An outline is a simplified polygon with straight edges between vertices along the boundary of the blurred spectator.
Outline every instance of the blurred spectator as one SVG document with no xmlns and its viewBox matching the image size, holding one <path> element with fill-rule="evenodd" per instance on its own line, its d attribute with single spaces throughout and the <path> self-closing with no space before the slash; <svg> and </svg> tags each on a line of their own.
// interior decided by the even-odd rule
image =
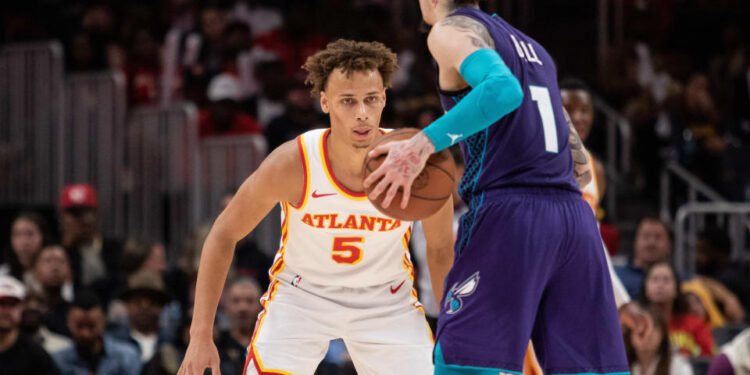
<svg viewBox="0 0 750 375">
<path fill-rule="evenodd" d="M 67 337 L 51 332 L 43 323 L 49 309 L 44 293 L 31 289 L 27 289 L 27 294 L 22 306 L 23 306 L 21 322 L 20 328 L 22 333 L 44 348 L 47 353 L 52 354 L 72 346 L 72 341 Z"/>
<path fill-rule="evenodd" d="M 158 103 L 159 87 L 161 75 L 161 64 L 159 54 L 159 43 L 155 31 L 147 25 L 139 25 L 134 30 L 129 41 L 127 61 L 125 69 L 125 73 L 127 78 L 128 98 L 130 106 L 145 105 L 153 105 Z"/>
<path fill-rule="evenodd" d="M 74 279 L 75 287 L 85 287 L 94 289 L 106 304 L 111 298 L 111 293 L 117 289 L 120 276 L 120 267 L 119 262 L 122 249 L 122 245 L 119 240 L 103 237 L 98 227 L 98 217 L 96 192 L 92 186 L 87 184 L 66 185 L 60 195 L 59 206 L 59 218 L 63 245 L 69 253 Z"/>
<path fill-rule="evenodd" d="M 325 47 L 325 38 L 316 28 L 314 22 L 315 18 L 310 16 L 315 12 L 314 4 L 307 1 L 293 0 L 287 3 L 286 22 L 284 28 L 255 37 L 255 44 L 262 48 L 275 54 L 284 64 L 285 76 L 289 78 L 301 78 L 302 71 L 301 67 L 309 56 Z"/>
<path fill-rule="evenodd" d="M 2 275 L 0 279 L 0 361 L 2 373 L 10 375 L 38 375 L 59 374 L 58 370 L 50 357 L 43 348 L 28 338 L 20 334 L 20 326 L 22 314 L 22 302 L 25 297 L 25 288 L 21 282 L 10 276 Z"/>
<path fill-rule="evenodd" d="M 251 28 L 253 36 L 261 35 L 279 29 L 284 24 L 283 15 L 279 10 L 269 6 L 258 0 L 237 0 L 229 15 L 230 18 L 236 20 L 244 22 Z"/>
<path fill-rule="evenodd" d="M 188 306 L 190 280 L 183 272 L 175 267 L 168 266 L 166 258 L 166 250 L 163 244 L 146 240 L 131 240 L 126 241 L 123 252 L 122 261 L 123 270 L 128 277 L 142 273 L 150 273 L 158 276 L 163 280 L 167 294 L 176 299 L 165 306 L 161 313 L 160 319 L 161 333 L 164 339 L 172 340 L 178 334 L 177 329 L 184 311 Z M 117 300 L 110 305 L 109 318 L 111 322 L 126 325 L 128 320 L 127 306 L 123 301 Z"/>
<path fill-rule="evenodd" d="M 52 244 L 42 248 L 37 254 L 33 262 L 32 271 L 32 277 L 27 282 L 31 289 L 41 292 L 47 302 L 48 310 L 44 318 L 44 325 L 52 331 L 59 334 L 68 335 L 66 317 L 69 306 L 69 301 L 72 300 L 71 267 L 67 252 L 59 245 Z"/>
<path fill-rule="evenodd" d="M 282 144 L 313 128 L 326 127 L 324 117 L 316 111 L 314 99 L 311 97 L 309 89 L 302 83 L 295 81 L 289 88 L 285 96 L 285 110 L 283 114 L 273 119 L 268 125 L 265 130 L 265 134 L 268 145 L 269 153 Z"/>
<path fill-rule="evenodd" d="M 104 335 L 105 315 L 102 304 L 94 293 L 83 291 L 77 295 L 67 315 L 67 322 L 75 346 L 53 354 L 54 358 L 63 375 L 95 374 L 100 375 L 139 375 L 141 366 L 136 350 L 128 344 Z"/>
<path fill-rule="evenodd" d="M 192 313 L 183 315 L 177 331 L 178 333 L 173 343 L 169 342 L 164 342 L 158 347 L 156 352 L 150 361 L 144 365 L 141 375 L 172 375 L 176 374 L 183 359 L 190 339 L 190 326 L 192 319 Z M 222 360 L 221 369 L 221 374 L 232 374 L 227 371 L 228 362 Z"/>
<path fill-rule="evenodd" d="M 727 147 L 721 131 L 718 125 L 720 117 L 710 90 L 708 77 L 703 73 L 695 72 L 690 75 L 685 85 L 682 95 L 675 97 L 666 103 L 668 109 L 669 123 L 669 131 L 672 145 L 676 150 L 680 162 L 709 185 L 721 191 L 723 178 L 722 171 L 722 156 Z"/>
<path fill-rule="evenodd" d="M 714 354 L 714 341 L 709 328 L 702 318 L 690 313 L 684 296 L 681 292 L 680 283 L 671 264 L 662 261 L 651 265 L 646 274 L 641 299 L 643 303 L 657 310 L 660 315 L 668 324 L 669 337 L 672 344 L 679 348 L 680 353 L 688 357 L 709 356 Z"/>
<path fill-rule="evenodd" d="M 108 67 L 106 50 L 103 45 L 95 43 L 92 34 L 84 30 L 79 30 L 71 36 L 66 45 L 66 67 L 68 72 L 77 72 L 98 71 L 107 69 Z"/>
<path fill-rule="evenodd" d="M 222 71 L 223 60 L 222 47 L 222 35 L 226 22 L 225 12 L 218 7 L 211 5 L 200 10 L 199 21 L 199 29 L 190 33 L 184 38 L 181 49 L 181 64 L 184 70 L 185 96 L 200 105 L 204 104 L 205 90 L 210 79 Z"/>
<path fill-rule="evenodd" d="M 44 244 L 47 236 L 44 220 L 41 215 L 33 212 L 21 212 L 11 224 L 10 243 L 10 247 L 4 254 L 4 261 L 0 268 L 0 274 L 9 274 L 15 278 L 21 280 L 25 280 L 26 274 L 30 271 L 34 257 Z"/>
<path fill-rule="evenodd" d="M 569 78 L 560 82 L 560 92 L 563 105 L 569 115 L 574 127 L 581 139 L 585 144 L 591 133 L 594 120 L 594 111 L 592 91 L 585 83 L 577 79 Z M 594 210 L 598 217 L 599 202 L 604 195 L 606 188 L 606 180 L 604 168 L 598 157 L 595 157 L 589 152 L 594 168 L 594 177 L 592 187 L 595 191 L 591 193 L 584 191 L 584 197 Z"/>
<path fill-rule="evenodd" d="M 683 357 L 672 352 L 667 325 L 662 316 L 655 312 L 653 308 L 646 308 L 645 318 L 651 321 L 649 325 L 655 328 L 643 332 L 639 332 L 626 326 L 623 327 L 623 334 L 628 362 L 630 366 L 632 375 L 692 375 L 693 372 L 689 362 Z"/>
<path fill-rule="evenodd" d="M 211 80 L 207 95 L 210 102 L 210 108 L 200 110 L 199 116 L 200 136 L 205 137 L 245 134 L 259 134 L 262 132 L 257 122 L 251 117 L 241 112 L 238 107 L 241 89 L 239 80 L 235 77 L 229 74 L 220 74 Z"/>
<path fill-rule="evenodd" d="M 149 271 L 142 271 L 132 275 L 128 279 L 128 289 L 121 295 L 121 299 L 126 303 L 128 314 L 128 327 L 118 327 L 112 332 L 113 336 L 133 344 L 137 347 L 140 359 L 144 364 L 150 360 L 163 339 L 160 335 L 159 318 L 163 307 L 168 303 L 170 299 L 165 290 L 163 281 L 159 275 Z"/>
<path fill-rule="evenodd" d="M 721 312 L 714 302 L 710 292 L 697 278 L 692 280 L 684 281 L 681 285 L 681 291 L 685 298 L 688 312 L 703 319 L 706 324 L 711 329 L 722 327 L 726 324 L 725 319 Z"/>
<path fill-rule="evenodd" d="M 257 118 L 262 127 L 267 127 L 271 120 L 283 114 L 285 110 L 284 104 L 286 92 L 286 82 L 289 82 L 284 77 L 284 63 L 278 60 L 268 60 L 258 64 L 256 71 L 256 76 L 260 83 L 261 91 L 257 99 Z"/>
<path fill-rule="evenodd" d="M 736 295 L 746 311 L 750 309 L 750 276 L 747 265 L 737 262 L 731 261 L 731 242 L 726 231 L 714 228 L 709 228 L 698 236 L 696 244 L 696 266 L 698 274 L 709 277 L 716 280 L 729 289 L 732 293 Z"/>
<path fill-rule="evenodd" d="M 635 237 L 633 254 L 627 265 L 615 267 L 615 270 L 630 296 L 634 299 L 639 299 L 641 291 L 646 269 L 656 262 L 668 260 L 671 258 L 671 241 L 668 229 L 664 223 L 656 217 L 652 216 L 648 216 L 641 219 L 637 227 Z"/>
<path fill-rule="evenodd" d="M 230 326 L 228 331 L 221 332 L 217 341 L 217 346 L 222 362 L 221 374 L 229 374 L 242 375 L 244 367 L 246 351 L 254 331 L 255 323 L 262 308 L 260 302 L 261 289 L 259 285 L 253 278 L 240 278 L 231 284 L 223 301 L 224 311 L 229 318 Z"/>
</svg>

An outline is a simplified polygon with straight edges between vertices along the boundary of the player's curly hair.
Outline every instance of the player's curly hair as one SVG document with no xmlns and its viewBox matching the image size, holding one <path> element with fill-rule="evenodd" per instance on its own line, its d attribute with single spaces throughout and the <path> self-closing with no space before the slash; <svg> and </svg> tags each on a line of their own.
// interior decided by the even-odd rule
<svg viewBox="0 0 750 375">
<path fill-rule="evenodd" d="M 363 71 L 377 69 L 381 76 L 385 87 L 390 87 L 393 74 L 398 68 L 396 54 L 390 49 L 380 42 L 359 42 L 351 40 L 340 39 L 328 44 L 325 49 L 318 52 L 308 58 L 302 67 L 308 74 L 305 83 L 311 86 L 311 92 L 314 96 L 318 96 L 320 92 L 325 90 L 329 76 L 335 69 L 340 68 L 347 76 L 354 71 Z"/>
</svg>

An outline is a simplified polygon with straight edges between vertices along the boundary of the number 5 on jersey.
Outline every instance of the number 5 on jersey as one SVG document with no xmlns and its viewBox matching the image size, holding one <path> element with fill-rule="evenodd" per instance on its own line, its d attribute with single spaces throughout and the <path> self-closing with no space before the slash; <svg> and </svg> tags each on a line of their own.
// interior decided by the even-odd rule
<svg viewBox="0 0 750 375">
<path fill-rule="evenodd" d="M 334 237 L 331 257 L 334 262 L 341 264 L 348 264 L 353 265 L 359 263 L 362 259 L 362 249 L 352 244 L 355 243 L 364 243 L 364 237 Z"/>
</svg>

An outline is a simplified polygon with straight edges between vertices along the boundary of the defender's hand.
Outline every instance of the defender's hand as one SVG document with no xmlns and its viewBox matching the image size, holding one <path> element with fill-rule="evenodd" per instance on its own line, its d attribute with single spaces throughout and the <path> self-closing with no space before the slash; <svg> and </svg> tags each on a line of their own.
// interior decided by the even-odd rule
<svg viewBox="0 0 750 375">
<path fill-rule="evenodd" d="M 369 153 L 368 157 L 375 157 L 384 153 L 388 154 L 385 160 L 363 183 L 365 189 L 383 177 L 369 195 L 370 200 L 375 200 L 382 193 L 387 190 L 385 197 L 381 203 L 384 208 L 389 207 L 399 188 L 403 188 L 403 197 L 401 203 L 401 208 L 406 208 L 410 194 L 411 185 L 424 167 L 429 156 L 435 151 L 435 147 L 429 139 L 422 131 L 407 140 L 390 142 L 376 147 Z"/>
<path fill-rule="evenodd" d="M 210 368 L 213 375 L 220 375 L 220 361 L 217 348 L 212 339 L 210 337 L 206 339 L 191 339 L 189 344 L 183 361 L 177 375 L 203 375 L 206 368 Z"/>
</svg>

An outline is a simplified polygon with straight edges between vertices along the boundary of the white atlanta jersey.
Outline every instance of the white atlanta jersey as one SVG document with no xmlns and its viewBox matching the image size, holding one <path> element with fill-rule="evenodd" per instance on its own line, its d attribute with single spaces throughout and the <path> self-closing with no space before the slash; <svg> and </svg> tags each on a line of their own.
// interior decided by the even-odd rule
<svg viewBox="0 0 750 375">
<path fill-rule="evenodd" d="M 325 140 L 331 129 L 319 129 L 304 133 L 296 139 L 304 162 L 305 186 L 303 195 L 298 206 L 282 202 L 282 231 L 281 246 L 270 271 L 272 276 L 287 267 L 303 279 L 321 285 L 351 287 L 362 287 L 378 285 L 400 279 L 414 271 L 407 251 L 412 222 L 405 222 L 383 215 L 370 203 L 365 194 L 350 191 L 336 180 L 331 168 Z"/>
<path fill-rule="evenodd" d="M 296 207 L 287 202 L 282 203 L 283 212 L 281 245 L 270 271 L 271 285 L 261 299 L 263 310 L 259 315 L 248 351 L 245 374 L 279 374 L 312 375 L 327 351 L 331 339 L 342 338 L 359 375 L 389 375 L 396 374 L 429 375 L 433 374 L 432 355 L 433 342 L 431 332 L 413 286 L 414 271 L 407 251 L 412 222 L 403 222 L 383 215 L 369 202 L 364 194 L 351 192 L 339 183 L 331 171 L 326 144 L 329 129 L 308 131 L 296 139 L 304 165 L 304 194 Z"/>
</svg>

